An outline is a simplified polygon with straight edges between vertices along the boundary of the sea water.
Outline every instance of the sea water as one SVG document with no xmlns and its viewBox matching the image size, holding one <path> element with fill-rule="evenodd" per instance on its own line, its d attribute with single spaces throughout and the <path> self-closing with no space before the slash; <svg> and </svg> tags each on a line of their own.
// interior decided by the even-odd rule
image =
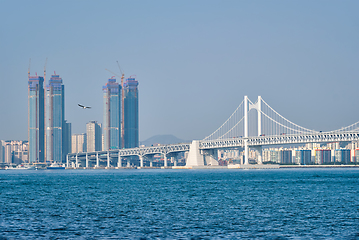
<svg viewBox="0 0 359 240">
<path fill-rule="evenodd" d="M 0 171 L 0 239 L 240 239 L 245 238 L 270 239 L 359 239 L 359 169 L 287 169 L 265 170 L 167 170 L 160 169 L 150 170 L 142 170 L 44 170 L 40 171 L 24 170 L 12 171 L 8 170 Z"/>
</svg>

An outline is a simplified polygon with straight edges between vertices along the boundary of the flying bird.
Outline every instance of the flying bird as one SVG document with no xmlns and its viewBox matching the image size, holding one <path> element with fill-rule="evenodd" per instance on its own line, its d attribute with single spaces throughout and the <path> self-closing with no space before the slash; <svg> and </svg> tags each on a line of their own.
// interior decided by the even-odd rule
<svg viewBox="0 0 359 240">
<path fill-rule="evenodd" d="M 88 108 L 89 109 L 92 107 L 81 105 L 82 104 L 78 104 L 78 106 L 84 109 Z"/>
</svg>

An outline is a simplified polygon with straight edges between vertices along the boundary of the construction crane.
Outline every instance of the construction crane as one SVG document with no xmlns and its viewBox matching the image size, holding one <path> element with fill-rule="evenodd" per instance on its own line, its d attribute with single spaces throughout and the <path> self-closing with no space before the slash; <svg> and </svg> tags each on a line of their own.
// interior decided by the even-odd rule
<svg viewBox="0 0 359 240">
<path fill-rule="evenodd" d="M 28 80 L 30 77 L 30 71 L 31 61 L 31 57 L 29 60 L 28 74 Z"/>
<path fill-rule="evenodd" d="M 46 69 L 47 63 L 47 59 L 46 57 L 44 68 L 44 81 L 46 84 Z"/>
<path fill-rule="evenodd" d="M 111 73 L 116 76 L 121 78 L 121 76 L 107 69 L 104 69 L 107 71 Z"/>
</svg>

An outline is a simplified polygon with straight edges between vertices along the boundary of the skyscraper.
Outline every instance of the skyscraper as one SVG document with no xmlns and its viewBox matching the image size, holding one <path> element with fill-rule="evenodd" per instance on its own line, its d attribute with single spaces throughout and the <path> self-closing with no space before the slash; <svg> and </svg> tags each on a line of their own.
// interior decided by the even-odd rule
<svg viewBox="0 0 359 240">
<path fill-rule="evenodd" d="M 86 124 L 87 136 L 87 150 L 88 152 L 101 151 L 102 145 L 102 140 L 101 125 L 96 122 L 98 121 L 91 121 Z"/>
<path fill-rule="evenodd" d="M 41 162 L 45 162 L 45 122 L 44 124 L 45 117 L 44 113 L 45 108 L 44 93 L 44 78 L 40 76 L 32 76 L 31 77 L 29 73 L 28 80 L 28 129 L 29 151 L 29 163 Z"/>
<path fill-rule="evenodd" d="M 127 78 L 124 84 L 124 122 L 124 140 L 125 148 L 133 148 L 139 146 L 139 126 L 138 95 L 138 82 L 135 78 Z"/>
<path fill-rule="evenodd" d="M 47 161 L 54 162 L 59 162 L 59 163 L 63 161 L 63 138 L 65 125 L 64 114 L 65 116 L 64 107 L 64 86 L 62 83 L 62 78 L 59 77 L 59 75 L 52 75 L 47 86 L 46 97 L 47 102 L 46 105 L 46 127 L 47 133 L 46 148 L 46 155 Z"/>
<path fill-rule="evenodd" d="M 111 77 L 103 88 L 104 108 L 104 120 L 103 124 L 104 144 L 104 150 L 113 149 L 117 149 L 121 148 L 121 86 L 115 81 L 117 80 Z"/>
</svg>

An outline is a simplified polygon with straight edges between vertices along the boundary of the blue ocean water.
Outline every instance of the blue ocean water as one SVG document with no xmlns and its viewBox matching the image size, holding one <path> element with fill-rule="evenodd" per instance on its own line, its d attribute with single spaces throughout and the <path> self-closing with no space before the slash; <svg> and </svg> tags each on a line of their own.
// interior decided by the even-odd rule
<svg viewBox="0 0 359 240">
<path fill-rule="evenodd" d="M 245 238 L 268 239 L 359 239 L 359 169 L 287 169 L 265 170 L 159 170 L 51 170 L 36 171 L 26 170 L 0 171 L 0 239 L 240 239 Z"/>
</svg>

